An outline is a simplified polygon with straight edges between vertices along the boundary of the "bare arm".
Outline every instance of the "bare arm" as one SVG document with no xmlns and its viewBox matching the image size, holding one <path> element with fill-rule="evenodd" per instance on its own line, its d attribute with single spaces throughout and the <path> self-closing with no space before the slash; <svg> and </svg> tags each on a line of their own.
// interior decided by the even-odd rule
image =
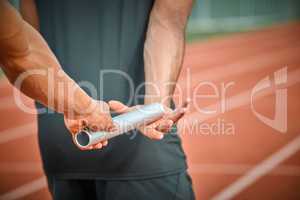
<svg viewBox="0 0 300 200">
<path fill-rule="evenodd" d="M 185 43 L 185 27 L 192 8 L 193 0 L 156 0 L 152 9 L 150 17 L 144 51 L 145 71 L 146 83 L 147 81 L 145 102 L 148 103 L 162 101 L 165 105 L 169 106 L 175 87 L 182 65 Z"/>
<path fill-rule="evenodd" d="M 184 49 L 185 26 L 192 7 L 192 0 L 156 0 L 152 9 L 148 26 L 147 36 L 144 49 L 145 74 L 146 80 L 146 90 L 145 103 L 161 102 L 168 107 L 170 106 L 170 101 L 173 95 L 175 87 L 182 65 Z M 186 101 L 182 106 L 176 109 L 175 113 L 167 114 L 161 119 L 147 126 L 141 126 L 140 131 L 144 134 L 153 139 L 162 139 L 164 135 L 169 132 L 173 124 L 177 122 L 184 114 L 186 110 Z M 131 109 L 129 108 L 119 102 L 110 101 L 109 104 L 114 111 Z"/>
<path fill-rule="evenodd" d="M 30 24 L 33 27 L 37 30 L 39 30 L 39 19 L 36 6 L 35 0 L 20 0 L 20 12 L 24 20 Z"/>
<path fill-rule="evenodd" d="M 14 84 L 17 79 L 22 73 L 29 72 L 32 70 L 39 70 L 40 73 L 45 75 L 32 75 L 25 78 L 21 88 L 20 88 L 22 92 L 45 105 L 50 107 L 61 113 L 65 113 L 69 107 L 73 107 L 70 100 L 72 100 L 66 96 L 59 97 L 57 83 L 60 83 L 65 86 L 65 95 L 68 93 L 68 89 L 74 89 L 75 91 L 76 98 L 81 99 L 82 104 L 76 106 L 80 107 L 87 107 L 90 102 L 90 97 L 74 83 L 74 81 L 62 71 L 59 63 L 41 36 L 30 25 L 23 21 L 15 9 L 11 7 L 7 1 L 1 0 L 0 7 L 0 50 L 1 48 L 0 60 L 3 65 L 3 69 L 10 82 Z M 51 72 L 53 75 L 53 86 L 52 84 L 54 94 L 52 95 L 48 94 L 49 88 L 50 87 L 47 74 Z M 51 95 L 53 99 L 48 99 Z"/>
<path fill-rule="evenodd" d="M 60 65 L 56 58 L 42 37 L 32 26 L 25 22 L 15 9 L 5 0 L 0 0 L 0 62 L 4 72 L 12 84 L 16 84 L 21 76 L 24 78 L 19 88 L 22 92 L 33 99 L 58 112 L 64 114 L 66 122 L 67 128 L 73 133 L 81 129 L 84 124 L 95 130 L 100 129 L 108 129 L 112 127 L 112 122 L 109 113 L 109 108 L 107 104 L 103 102 L 99 102 L 94 100 L 90 97 L 62 70 Z M 101 144 L 94 148 L 102 147 Z"/>
</svg>

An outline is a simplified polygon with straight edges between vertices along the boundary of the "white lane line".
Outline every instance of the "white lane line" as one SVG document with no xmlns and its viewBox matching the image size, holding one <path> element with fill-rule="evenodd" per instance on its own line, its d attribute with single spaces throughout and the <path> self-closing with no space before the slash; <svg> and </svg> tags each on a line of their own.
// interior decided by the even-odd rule
<svg viewBox="0 0 300 200">
<path fill-rule="evenodd" d="M 0 162 L 0 172 L 3 173 L 3 172 L 8 173 L 35 173 L 42 172 L 42 166 L 41 162 Z"/>
<path fill-rule="evenodd" d="M 239 175 L 244 174 L 253 168 L 256 165 L 242 164 L 190 164 L 189 167 L 189 172 L 193 173 L 194 174 L 210 174 L 229 175 Z M 282 166 L 278 166 L 272 170 L 269 174 L 269 175 L 280 176 L 289 176 L 296 177 L 300 176 L 300 166 L 294 165 L 280 165 Z"/>
<path fill-rule="evenodd" d="M 295 153 L 300 150 L 300 136 L 297 136 L 296 138 L 283 147 L 278 151 L 274 153 L 262 162 L 257 165 L 243 176 L 238 179 L 230 185 L 212 198 L 214 200 L 224 200 L 231 199 L 241 192 L 270 171 L 282 162 L 287 159 Z"/>
<path fill-rule="evenodd" d="M 45 177 L 44 176 L 25 184 L 4 194 L 0 196 L 0 200 L 14 200 L 19 199 L 25 196 L 38 191 L 46 187 L 47 186 L 47 182 Z"/>
<path fill-rule="evenodd" d="M 31 122 L 33 123 L 28 123 L 24 125 L 9 129 L 5 130 L 0 132 L 0 144 L 6 143 L 8 142 L 22 138 L 36 133 L 36 122 Z"/>
</svg>

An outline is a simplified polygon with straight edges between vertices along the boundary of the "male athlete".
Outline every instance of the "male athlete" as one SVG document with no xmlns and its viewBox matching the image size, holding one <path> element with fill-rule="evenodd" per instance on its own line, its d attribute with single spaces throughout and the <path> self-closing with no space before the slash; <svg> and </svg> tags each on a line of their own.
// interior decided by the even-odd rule
<svg viewBox="0 0 300 200">
<path fill-rule="evenodd" d="M 28 96 L 37 101 L 39 141 L 44 168 L 48 181 L 50 191 L 54 199 L 161 199 L 194 199 L 190 178 L 186 172 L 187 166 L 180 140 L 175 130 L 171 128 L 185 112 L 185 107 L 176 107 L 176 115 L 167 114 L 152 124 L 139 127 L 139 135 L 131 132 L 97 144 L 85 149 L 80 149 L 73 144 L 71 135 L 82 129 L 111 131 L 115 128 L 112 122 L 111 112 L 122 113 L 132 110 L 135 105 L 161 102 L 167 107 L 173 107 L 172 97 L 182 64 L 185 43 L 184 38 L 186 23 L 192 7 L 192 0 L 103 0 L 79 1 L 57 0 L 21 0 L 20 9 L 23 19 L 6 0 L 0 0 L 0 61 L 2 68 L 10 82 Z"/>
</svg>

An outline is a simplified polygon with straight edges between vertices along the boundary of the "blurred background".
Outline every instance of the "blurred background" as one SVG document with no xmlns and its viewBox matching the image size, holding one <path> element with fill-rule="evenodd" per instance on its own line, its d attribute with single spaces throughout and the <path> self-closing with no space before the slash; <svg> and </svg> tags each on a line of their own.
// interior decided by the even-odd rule
<svg viewBox="0 0 300 200">
<path fill-rule="evenodd" d="M 183 94 L 176 90 L 176 94 L 193 98 L 193 103 L 188 113 L 179 125 L 184 148 L 188 158 L 189 168 L 193 181 L 193 185 L 197 199 L 300 199 L 300 125 L 299 121 L 300 103 L 300 0 L 197 0 L 187 28 L 187 45 L 184 66 L 178 83 L 184 88 Z M 0 193 L 0 199 L 50 199 L 41 165 L 36 132 L 36 117 L 25 113 L 18 108 L 13 99 L 13 89 L 9 84 L 4 75 L 0 72 Z M 263 88 L 256 89 L 262 80 L 268 80 L 270 84 Z M 199 108 L 216 111 L 208 114 L 199 113 Z M 33 102 L 29 99 L 24 97 L 24 103 L 33 107 Z M 203 95 L 209 95 L 218 93 L 217 97 L 204 99 Z M 18 0 L 13 0 L 13 4 L 18 8 Z"/>
<path fill-rule="evenodd" d="M 212 36 L 217 36 L 237 32 L 244 32 L 280 23 L 297 20 L 300 16 L 300 2 L 297 0 L 287 0 L 283 1 L 279 0 L 228 0 L 224 1 L 216 0 L 197 0 L 195 4 L 192 15 L 191 15 L 187 31 L 188 33 L 188 40 L 192 41 L 199 38 L 206 39 Z"/>
</svg>

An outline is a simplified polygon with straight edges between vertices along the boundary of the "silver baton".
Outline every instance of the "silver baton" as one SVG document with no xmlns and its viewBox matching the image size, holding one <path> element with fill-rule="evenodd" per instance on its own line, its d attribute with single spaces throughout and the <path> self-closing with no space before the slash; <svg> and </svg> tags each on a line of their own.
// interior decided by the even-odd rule
<svg viewBox="0 0 300 200">
<path fill-rule="evenodd" d="M 165 111 L 163 105 L 159 103 L 156 103 L 142 106 L 133 111 L 123 114 L 117 116 L 113 118 L 113 122 L 116 127 L 116 130 L 112 132 L 101 131 L 95 132 L 91 132 L 87 130 L 83 130 L 75 134 L 74 137 L 75 143 L 80 147 L 87 147 L 91 145 L 96 144 L 104 140 L 106 140 L 122 134 L 134 129 L 143 124 L 148 124 L 162 117 Z"/>
</svg>

